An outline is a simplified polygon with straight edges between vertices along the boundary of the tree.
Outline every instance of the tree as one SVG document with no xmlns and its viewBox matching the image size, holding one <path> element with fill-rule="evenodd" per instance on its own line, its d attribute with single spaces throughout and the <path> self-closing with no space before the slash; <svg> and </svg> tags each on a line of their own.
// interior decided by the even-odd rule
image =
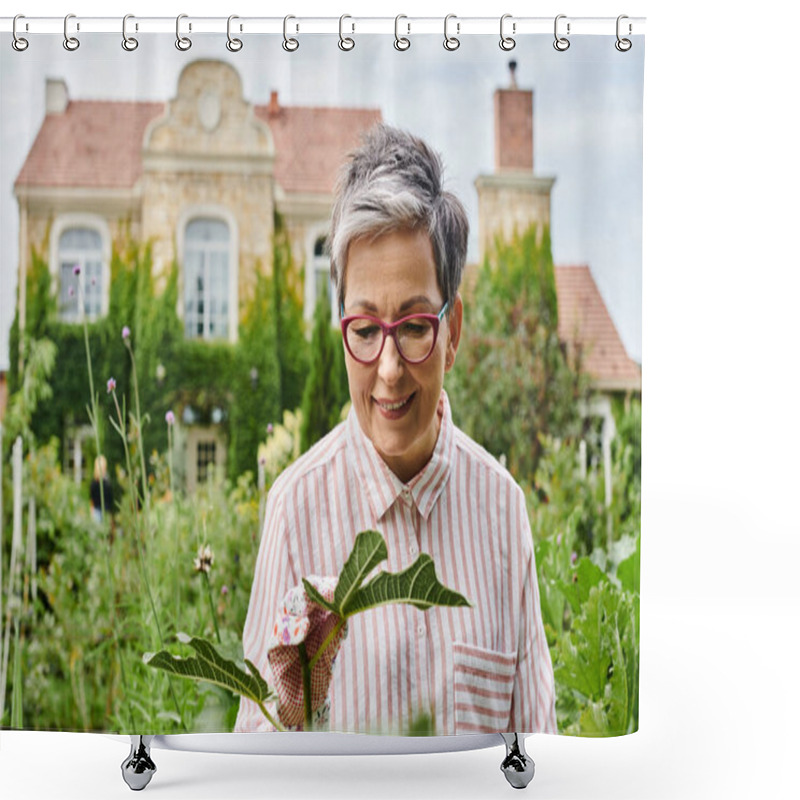
<svg viewBox="0 0 800 800">
<path fill-rule="evenodd" d="M 331 327 L 330 302 L 325 291 L 318 300 L 315 310 L 311 347 L 311 358 L 310 371 L 304 390 L 302 404 L 301 451 L 304 452 L 331 430 L 339 421 L 342 407 L 348 398 L 348 393 L 341 335 Z"/>
<path fill-rule="evenodd" d="M 276 212 L 273 245 L 272 292 L 273 315 L 275 322 L 280 388 L 280 409 L 293 411 L 301 404 L 308 368 L 308 343 L 306 339 L 300 287 L 291 280 L 300 276 L 300 272 L 295 267 L 289 237 L 281 216 Z"/>
<path fill-rule="evenodd" d="M 496 456 L 505 456 L 509 470 L 520 480 L 532 482 L 542 451 L 541 433 L 562 437 L 579 434 L 580 425 L 579 401 L 587 395 L 588 383 L 577 362 L 571 360 L 558 337 L 558 311 L 549 230 L 533 227 L 522 234 L 515 234 L 509 242 L 497 241 L 481 270 L 473 304 L 465 303 L 465 318 L 459 354 L 448 387 L 453 399 L 454 417 L 464 430 Z"/>
</svg>

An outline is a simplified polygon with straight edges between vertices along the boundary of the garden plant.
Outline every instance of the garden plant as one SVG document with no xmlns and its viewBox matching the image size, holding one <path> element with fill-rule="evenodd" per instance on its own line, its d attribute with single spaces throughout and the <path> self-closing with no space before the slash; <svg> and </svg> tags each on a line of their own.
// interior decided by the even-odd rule
<svg viewBox="0 0 800 800">
<path fill-rule="evenodd" d="M 243 309 L 238 343 L 186 341 L 177 314 L 177 265 L 155 284 L 148 245 L 126 241 L 113 249 L 108 315 L 76 325 L 59 321 L 46 261 L 32 252 L 25 324 L 13 328 L 9 404 L 3 423 L 0 564 L 0 726 L 57 730 L 178 733 L 232 730 L 240 694 L 267 704 L 273 690 L 244 663 L 241 640 L 260 535 L 260 512 L 272 482 L 308 445 L 341 418 L 342 391 L 331 356 L 336 330 L 322 348 L 304 327 L 297 288 L 299 270 L 278 240 L 272 270 L 259 272 L 254 292 Z M 454 371 L 446 378 L 455 422 L 507 466 L 526 493 L 537 566 L 542 613 L 555 672 L 559 731 L 569 734 L 616 735 L 638 728 L 639 584 L 641 489 L 641 404 L 635 396 L 613 400 L 616 434 L 611 444 L 609 473 L 581 454 L 588 423 L 579 411 L 592 390 L 577 355 L 558 343 L 552 264 L 546 230 L 499 243 L 465 302 L 465 332 Z M 361 532 L 330 599 L 306 584 L 307 595 L 342 621 L 378 602 L 424 603 L 421 595 L 407 592 L 407 573 L 373 572 L 383 559 L 379 532 Z M 188 432 L 187 407 L 200 425 L 217 413 L 230 450 L 225 472 L 213 469 L 190 493 L 181 452 Z M 88 505 L 88 467 L 101 453 L 108 461 L 114 492 L 113 504 L 95 521 Z M 83 472 L 67 464 L 67 430 L 85 427 Z M 318 387 L 329 387 L 337 413 L 322 421 L 312 407 L 322 389 L 303 391 L 311 371 Z M 421 569 L 427 589 L 435 586 L 433 564 L 421 557 L 410 569 Z M 192 652 L 180 660 L 171 652 L 177 639 Z M 321 652 L 305 653 L 309 668 Z"/>
</svg>

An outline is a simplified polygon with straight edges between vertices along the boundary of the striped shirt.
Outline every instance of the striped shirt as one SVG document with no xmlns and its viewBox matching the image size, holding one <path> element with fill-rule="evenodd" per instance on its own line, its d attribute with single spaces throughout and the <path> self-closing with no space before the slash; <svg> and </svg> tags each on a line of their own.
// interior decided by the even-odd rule
<svg viewBox="0 0 800 800">
<path fill-rule="evenodd" d="M 293 464 L 277 480 L 269 493 L 265 523 L 243 637 L 245 654 L 271 683 L 266 646 L 285 593 L 310 574 L 337 576 L 360 530 L 377 529 L 387 541 L 389 559 L 378 567 L 393 572 L 407 568 L 423 551 L 433 557 L 439 581 L 468 598 L 472 608 L 433 608 L 423 612 L 409 605 L 389 605 L 354 615 L 336 661 L 329 692 L 331 731 L 403 735 L 421 713 L 432 717 L 436 734 L 512 731 L 521 733 L 556 732 L 554 678 L 542 622 L 532 540 L 523 492 L 497 460 L 453 425 L 447 394 L 443 391 L 439 406 L 440 428 L 434 453 L 422 471 L 406 485 L 391 472 L 362 431 L 355 412 Z M 235 729 L 240 732 L 272 729 L 256 705 L 242 698 Z"/>
</svg>

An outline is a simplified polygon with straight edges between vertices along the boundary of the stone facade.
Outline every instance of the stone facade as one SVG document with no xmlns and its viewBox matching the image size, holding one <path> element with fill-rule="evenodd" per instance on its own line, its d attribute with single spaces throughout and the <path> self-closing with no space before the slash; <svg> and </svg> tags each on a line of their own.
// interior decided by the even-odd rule
<svg viewBox="0 0 800 800">
<path fill-rule="evenodd" d="M 238 267 L 231 276 L 231 315 L 228 336 L 235 341 L 238 324 L 237 308 L 241 299 L 248 297 L 254 283 L 256 266 L 271 262 L 274 204 L 274 145 L 268 126 L 255 118 L 252 107 L 243 97 L 240 77 L 234 68 L 221 62 L 198 61 L 189 65 L 181 74 L 177 95 L 168 105 L 164 116 L 152 122 L 146 133 L 143 147 L 142 206 L 142 231 L 145 238 L 153 241 L 153 268 L 156 276 L 164 275 L 173 260 L 182 263 L 183 234 L 187 224 L 195 217 L 218 219 L 227 224 L 231 234 L 231 264 Z M 182 281 L 178 292 L 183 296 Z"/>
<path fill-rule="evenodd" d="M 507 173 L 479 176 L 475 183 L 478 194 L 479 244 L 481 262 L 491 249 L 496 238 L 507 240 L 516 232 L 522 233 L 534 224 L 543 232 L 543 226 L 550 225 L 550 194 L 555 178 L 542 178 L 523 173 Z"/>
</svg>

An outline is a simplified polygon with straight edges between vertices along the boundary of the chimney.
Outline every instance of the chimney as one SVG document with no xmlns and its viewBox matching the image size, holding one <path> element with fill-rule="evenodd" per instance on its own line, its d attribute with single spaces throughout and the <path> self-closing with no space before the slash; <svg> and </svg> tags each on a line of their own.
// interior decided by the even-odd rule
<svg viewBox="0 0 800 800">
<path fill-rule="evenodd" d="M 279 114 L 280 110 L 278 99 L 278 91 L 272 90 L 270 95 L 270 99 L 268 107 L 268 116 L 275 116 Z"/>
<path fill-rule="evenodd" d="M 516 81 L 516 60 L 509 63 L 510 77 L 510 89 L 496 89 L 494 97 L 495 135 L 495 171 L 518 171 L 533 172 L 533 91 L 518 89 Z"/>
<path fill-rule="evenodd" d="M 62 79 L 46 78 L 46 114 L 59 114 L 65 111 L 69 103 L 69 97 L 66 82 Z"/>
</svg>

